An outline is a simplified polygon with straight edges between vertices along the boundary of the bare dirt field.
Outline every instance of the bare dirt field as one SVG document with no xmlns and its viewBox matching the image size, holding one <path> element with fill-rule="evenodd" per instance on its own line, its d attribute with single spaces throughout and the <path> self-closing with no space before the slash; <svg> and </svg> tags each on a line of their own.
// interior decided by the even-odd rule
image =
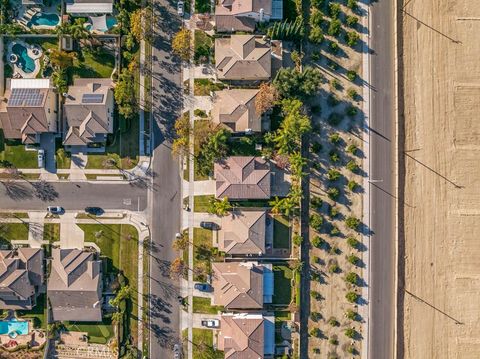
<svg viewBox="0 0 480 359">
<path fill-rule="evenodd" d="M 403 14 L 403 39 L 405 130 L 405 195 L 403 208 L 405 227 L 405 277 L 403 345 L 404 358 L 426 359 L 435 358 L 480 358 L 480 145 L 480 8 L 478 1 L 466 0 L 411 0 L 406 2 Z"/>
</svg>

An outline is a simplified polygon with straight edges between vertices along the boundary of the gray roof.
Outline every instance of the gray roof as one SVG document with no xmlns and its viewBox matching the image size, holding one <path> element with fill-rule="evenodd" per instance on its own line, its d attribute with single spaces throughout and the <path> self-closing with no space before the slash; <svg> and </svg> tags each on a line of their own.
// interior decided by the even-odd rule
<svg viewBox="0 0 480 359">
<path fill-rule="evenodd" d="M 77 249 L 62 249 L 56 248 L 51 251 L 53 258 L 51 272 L 48 282 L 48 296 L 52 307 L 53 319 L 56 321 L 102 321 L 101 305 L 102 291 L 101 261 L 95 260 L 95 256 L 93 252 L 88 252 Z"/>
<path fill-rule="evenodd" d="M 218 232 L 218 246 L 220 251 L 230 254 L 253 254 L 265 254 L 266 215 L 266 211 L 243 211 L 237 210 L 230 213 L 231 215 L 222 217 L 222 223 L 221 228 Z"/>
<path fill-rule="evenodd" d="M 94 142 L 102 135 L 112 132 L 113 126 L 113 95 L 112 88 L 113 82 L 109 79 L 77 79 L 72 87 L 70 87 L 64 106 L 67 123 L 69 127 L 64 140 L 64 145 L 83 145 Z"/>
<path fill-rule="evenodd" d="M 43 250 L 38 248 L 21 248 L 13 250 L 0 250 L 0 309 L 32 309 L 33 300 L 43 282 Z"/>
</svg>

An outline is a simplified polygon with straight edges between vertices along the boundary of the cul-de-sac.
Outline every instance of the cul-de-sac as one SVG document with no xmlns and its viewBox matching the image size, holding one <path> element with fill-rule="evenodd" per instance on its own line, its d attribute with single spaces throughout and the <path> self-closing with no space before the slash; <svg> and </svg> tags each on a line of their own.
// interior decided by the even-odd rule
<svg viewBox="0 0 480 359">
<path fill-rule="evenodd" d="M 13 359 L 264 359 L 352 358 L 373 359 L 479 359 L 480 305 L 480 249 L 476 236 L 480 229 L 479 155 L 480 131 L 480 47 L 474 36 L 480 29 L 480 11 L 471 0 L 0 0 L 0 358 Z"/>
</svg>

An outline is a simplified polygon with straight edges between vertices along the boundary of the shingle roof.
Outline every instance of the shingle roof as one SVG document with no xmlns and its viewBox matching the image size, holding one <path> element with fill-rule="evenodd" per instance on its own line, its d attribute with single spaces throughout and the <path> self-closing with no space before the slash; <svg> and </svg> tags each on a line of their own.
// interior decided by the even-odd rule
<svg viewBox="0 0 480 359">
<path fill-rule="evenodd" d="M 101 262 L 94 259 L 94 253 L 84 251 L 77 249 L 62 249 L 56 248 L 51 251 L 53 259 L 51 272 L 48 283 L 48 296 L 51 303 L 54 321 L 101 321 L 101 295 L 102 291 Z"/>
<path fill-rule="evenodd" d="M 224 306 L 228 309 L 259 309 L 263 308 L 263 281 L 264 267 L 253 262 L 239 263 L 241 262 L 223 262 L 221 263 L 212 263 L 213 278 L 214 298 L 215 305 L 220 305 Z"/>
<path fill-rule="evenodd" d="M 255 100 L 259 90 L 253 89 L 234 89 L 232 90 L 224 90 L 216 92 L 212 110 L 212 119 L 214 122 L 223 124 L 229 129 L 235 132 L 242 132 L 248 129 L 255 132 L 261 132 L 261 117 L 257 112 L 255 108 Z"/>
<path fill-rule="evenodd" d="M 215 60 L 217 73 L 217 77 L 221 79 L 234 80 L 265 80 L 270 78 L 271 74 L 271 47 L 264 39 L 257 38 L 252 35 L 233 35 L 229 38 L 217 38 L 215 41 Z"/>
<path fill-rule="evenodd" d="M 215 24 L 217 32 L 232 32 L 236 31 L 253 32 L 255 29 L 255 25 L 256 23 L 254 19 L 250 17 L 221 14 L 216 11 L 215 20 Z"/>
<path fill-rule="evenodd" d="M 262 315 L 248 314 L 225 314 L 221 316 L 221 329 L 218 336 L 218 349 L 224 351 L 226 359 L 258 359 L 264 357 L 264 319 Z"/>
<path fill-rule="evenodd" d="M 222 217 L 222 223 L 221 228 L 218 232 L 218 246 L 220 251 L 230 254 L 265 254 L 266 211 L 233 211 L 230 215 Z"/>
<path fill-rule="evenodd" d="M 219 198 L 227 197 L 232 200 L 249 199 L 269 199 L 271 196 L 271 184 L 270 163 L 259 157 L 247 156 L 233 156 L 214 164 L 214 172 L 216 180 L 216 197 Z"/>
</svg>

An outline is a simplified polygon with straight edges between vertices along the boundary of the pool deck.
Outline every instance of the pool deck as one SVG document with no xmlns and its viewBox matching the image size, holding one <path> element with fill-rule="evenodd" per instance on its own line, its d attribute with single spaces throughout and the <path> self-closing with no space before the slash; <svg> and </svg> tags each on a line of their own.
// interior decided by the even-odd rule
<svg viewBox="0 0 480 359">
<path fill-rule="evenodd" d="M 34 61 L 35 65 L 35 69 L 31 72 L 27 73 L 22 69 L 15 63 L 10 63 L 8 64 L 13 65 L 14 69 L 14 74 L 18 73 L 22 78 L 36 78 L 41 69 L 40 63 L 40 59 L 43 54 L 43 50 L 39 47 L 31 45 L 20 39 L 17 39 L 12 41 L 8 44 L 7 61 L 9 61 L 9 57 L 13 52 L 13 47 L 15 44 L 19 44 L 23 46 L 27 49 L 27 53 L 30 58 Z M 35 48 L 39 49 L 39 54 L 35 55 L 33 52 L 34 47 Z"/>
</svg>

